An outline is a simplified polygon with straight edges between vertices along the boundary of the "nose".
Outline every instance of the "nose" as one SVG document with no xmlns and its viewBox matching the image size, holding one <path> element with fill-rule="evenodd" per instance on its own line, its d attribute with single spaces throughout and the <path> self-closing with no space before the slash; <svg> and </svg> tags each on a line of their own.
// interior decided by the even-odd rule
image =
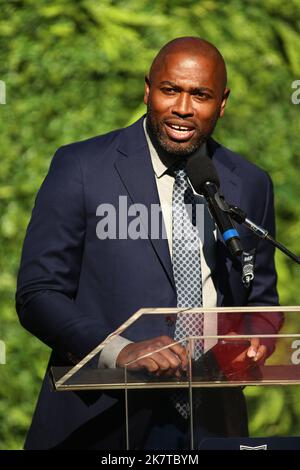
<svg viewBox="0 0 300 470">
<path fill-rule="evenodd" d="M 180 92 L 182 93 L 179 93 L 176 101 L 174 105 L 173 106 L 172 113 L 178 116 L 183 117 L 190 117 L 194 115 L 194 111 L 192 105 L 192 98 L 190 94 L 185 92 Z"/>
</svg>

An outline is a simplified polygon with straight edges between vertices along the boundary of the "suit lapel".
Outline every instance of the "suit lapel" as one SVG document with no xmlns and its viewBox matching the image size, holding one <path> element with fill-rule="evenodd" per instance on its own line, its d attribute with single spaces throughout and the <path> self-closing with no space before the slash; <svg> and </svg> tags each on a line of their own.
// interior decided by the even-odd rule
<svg viewBox="0 0 300 470">
<path fill-rule="evenodd" d="M 240 177 L 235 172 L 236 166 L 230 157 L 230 153 L 227 150 L 212 139 L 208 140 L 208 152 L 213 161 L 220 179 L 220 192 L 224 195 L 226 202 L 239 206 L 242 192 L 242 182 Z M 216 283 L 217 289 L 217 304 L 222 305 L 226 292 L 230 289 L 229 280 L 229 276 L 232 266 L 232 259 L 226 246 L 218 231 L 218 237 L 216 249 L 216 264 L 218 268 Z"/>
<path fill-rule="evenodd" d="M 116 171 L 124 186 L 132 202 L 145 205 L 150 216 L 152 204 L 160 204 L 156 183 L 149 150 L 144 133 L 143 124 L 143 117 L 134 124 L 123 131 L 118 148 L 119 156 L 115 162 Z M 208 144 L 208 152 L 216 167 L 221 183 L 221 190 L 227 202 L 234 204 L 239 205 L 242 188 L 242 183 L 240 178 L 235 172 L 235 165 L 226 149 L 210 138 Z M 218 270 L 216 282 L 217 292 L 217 304 L 221 306 L 226 294 L 226 289 L 230 289 L 229 282 L 229 276 L 232 265 L 232 260 L 225 244 L 218 234 L 218 238 L 216 246 L 216 254 Z M 166 274 L 174 290 L 175 286 L 172 269 L 172 265 L 167 240 L 160 237 L 156 239 L 151 238 L 151 221 L 149 216 L 148 231 L 146 226 L 145 228 L 148 234 L 148 239 Z"/>
<path fill-rule="evenodd" d="M 151 205 L 160 205 L 156 182 L 150 154 L 144 133 L 143 126 L 143 118 L 132 126 L 125 130 L 118 149 L 120 154 L 115 163 L 116 170 L 133 204 L 142 204 L 148 209 L 148 227 L 144 226 L 150 242 L 170 282 L 175 290 L 171 261 L 167 239 L 160 237 L 156 239 L 151 237 Z"/>
</svg>

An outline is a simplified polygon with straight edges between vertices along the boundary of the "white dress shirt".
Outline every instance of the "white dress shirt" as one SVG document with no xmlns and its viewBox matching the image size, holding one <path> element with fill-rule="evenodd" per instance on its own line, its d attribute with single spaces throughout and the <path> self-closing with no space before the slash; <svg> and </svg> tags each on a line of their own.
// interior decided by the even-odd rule
<svg viewBox="0 0 300 470">
<path fill-rule="evenodd" d="M 216 259 L 215 255 L 216 239 L 216 227 L 209 213 L 205 200 L 201 195 L 197 195 L 197 204 L 200 216 L 197 220 L 197 225 L 200 236 L 199 248 L 200 252 L 202 281 L 203 307 L 216 307 L 217 303 L 217 293 L 213 281 L 213 273 L 215 269 Z M 146 119 L 144 119 L 144 129 L 150 153 L 154 173 L 163 217 L 167 239 L 171 258 L 172 258 L 172 201 L 173 187 L 175 179 L 168 173 L 168 169 L 158 156 L 157 152 L 152 143 L 146 128 Z M 126 345 L 131 342 L 124 337 L 116 336 L 105 346 L 100 355 L 99 366 L 112 368 L 116 366 L 116 360 L 119 353 Z M 215 335 L 217 332 L 217 315 L 209 312 L 204 319 L 204 335 Z M 205 340 L 204 351 L 210 349 L 216 342 L 216 340 Z M 200 152 L 204 154 L 207 152 L 205 143 L 201 148 Z"/>
</svg>

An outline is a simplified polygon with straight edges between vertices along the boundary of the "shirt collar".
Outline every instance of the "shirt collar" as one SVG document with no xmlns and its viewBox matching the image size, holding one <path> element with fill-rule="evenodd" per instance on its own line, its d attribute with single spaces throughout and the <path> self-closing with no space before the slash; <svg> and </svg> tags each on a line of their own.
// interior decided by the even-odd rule
<svg viewBox="0 0 300 470">
<path fill-rule="evenodd" d="M 149 135 L 147 131 L 146 124 L 146 117 L 143 122 L 143 125 L 146 138 L 150 153 L 152 162 L 152 164 L 156 177 L 159 178 L 165 174 L 168 169 L 168 167 L 161 161 L 155 148 L 153 145 Z"/>
</svg>

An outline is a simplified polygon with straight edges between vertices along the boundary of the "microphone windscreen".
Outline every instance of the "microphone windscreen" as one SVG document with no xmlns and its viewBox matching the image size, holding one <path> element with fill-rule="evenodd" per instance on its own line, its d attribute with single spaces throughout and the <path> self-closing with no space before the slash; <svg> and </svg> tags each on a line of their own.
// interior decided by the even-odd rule
<svg viewBox="0 0 300 470">
<path fill-rule="evenodd" d="M 186 171 L 189 179 L 196 193 L 201 194 L 203 185 L 207 182 L 215 184 L 218 188 L 220 185 L 219 177 L 211 159 L 205 155 L 200 156 L 197 153 L 188 158 L 186 166 Z"/>
</svg>

